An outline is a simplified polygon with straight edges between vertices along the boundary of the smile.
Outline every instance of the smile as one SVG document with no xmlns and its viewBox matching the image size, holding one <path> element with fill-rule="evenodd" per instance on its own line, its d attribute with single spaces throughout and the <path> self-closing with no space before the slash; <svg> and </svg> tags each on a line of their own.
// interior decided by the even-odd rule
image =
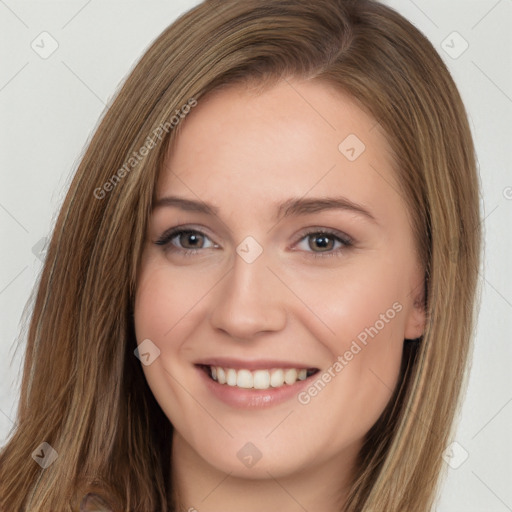
<svg viewBox="0 0 512 512">
<path fill-rule="evenodd" d="M 298 381 L 302 381 L 319 371 L 313 368 L 282 368 L 262 369 L 254 370 L 229 368 L 218 366 L 200 365 L 209 376 L 213 380 L 219 384 L 246 389 L 254 389 L 263 390 L 271 388 L 279 388 L 288 385 L 293 385 Z"/>
</svg>

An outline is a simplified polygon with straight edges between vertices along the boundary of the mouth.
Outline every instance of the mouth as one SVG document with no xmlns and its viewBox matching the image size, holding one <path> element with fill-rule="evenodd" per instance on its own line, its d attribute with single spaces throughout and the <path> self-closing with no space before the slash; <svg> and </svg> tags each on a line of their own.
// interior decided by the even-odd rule
<svg viewBox="0 0 512 512">
<path fill-rule="evenodd" d="M 195 365 L 202 370 L 210 379 L 220 385 L 247 390 L 264 390 L 282 388 L 293 385 L 300 381 L 304 381 L 319 372 L 319 368 L 289 367 L 277 367 L 255 369 L 243 368 L 233 368 L 228 366 L 224 366 L 204 364 Z"/>
</svg>

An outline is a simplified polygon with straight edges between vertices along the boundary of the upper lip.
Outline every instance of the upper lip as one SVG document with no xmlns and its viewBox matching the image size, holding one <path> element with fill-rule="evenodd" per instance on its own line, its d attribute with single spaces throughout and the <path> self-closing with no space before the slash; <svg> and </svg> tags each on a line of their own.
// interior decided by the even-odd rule
<svg viewBox="0 0 512 512">
<path fill-rule="evenodd" d="M 267 359 L 249 360 L 244 360 L 231 358 L 217 357 L 212 358 L 207 358 L 196 361 L 194 364 L 204 366 L 213 366 L 225 368 L 254 370 L 263 369 L 281 368 L 312 369 L 318 369 L 310 365 L 299 362 L 280 361 Z"/>
</svg>

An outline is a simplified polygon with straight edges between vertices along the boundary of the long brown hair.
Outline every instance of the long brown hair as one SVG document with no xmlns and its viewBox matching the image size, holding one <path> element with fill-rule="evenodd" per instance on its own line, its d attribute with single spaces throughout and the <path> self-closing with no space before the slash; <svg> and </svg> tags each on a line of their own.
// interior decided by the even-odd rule
<svg viewBox="0 0 512 512">
<path fill-rule="evenodd" d="M 159 170 L 172 141 L 179 139 L 179 126 L 168 128 L 177 109 L 224 85 L 249 80 L 268 86 L 289 77 L 322 80 L 352 95 L 381 125 L 393 150 L 397 177 L 407 203 L 419 254 L 425 269 L 427 327 L 421 340 L 405 344 L 401 382 L 383 415 L 368 434 L 345 511 L 428 511 L 434 501 L 442 465 L 441 454 L 448 441 L 464 384 L 473 328 L 480 241 L 478 182 L 473 143 L 464 106 L 447 68 L 428 40 L 413 25 L 393 10 L 373 0 L 207 0 L 178 19 L 159 36 L 132 71 L 94 133 L 74 177 L 53 232 L 31 317 L 16 428 L 0 454 L 0 505 L 3 510 L 77 510 L 82 495 L 95 490 L 109 499 L 115 510 L 171 510 L 173 491 L 170 487 L 172 426 L 154 399 L 134 352 L 133 300 L 138 267 Z M 43 470 L 30 455 L 45 441 L 59 454 L 53 464 Z"/>
</svg>

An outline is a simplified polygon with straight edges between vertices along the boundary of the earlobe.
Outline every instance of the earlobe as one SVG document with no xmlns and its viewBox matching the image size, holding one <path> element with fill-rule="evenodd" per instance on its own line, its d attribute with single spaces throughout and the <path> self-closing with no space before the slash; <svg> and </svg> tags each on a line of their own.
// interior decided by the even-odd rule
<svg viewBox="0 0 512 512">
<path fill-rule="evenodd" d="M 416 339 L 421 337 L 424 333 L 426 321 L 426 311 L 424 302 L 421 296 L 418 296 L 412 305 L 412 309 L 409 311 L 409 315 L 406 323 L 404 335 L 405 339 Z"/>
<path fill-rule="evenodd" d="M 424 269 L 419 266 L 417 268 L 417 273 L 412 282 L 413 286 L 409 294 L 409 298 L 413 299 L 408 308 L 408 316 L 405 323 L 404 336 L 405 340 L 416 340 L 422 337 L 425 332 L 427 313 L 426 299 L 429 281 L 428 276 Z"/>
</svg>

